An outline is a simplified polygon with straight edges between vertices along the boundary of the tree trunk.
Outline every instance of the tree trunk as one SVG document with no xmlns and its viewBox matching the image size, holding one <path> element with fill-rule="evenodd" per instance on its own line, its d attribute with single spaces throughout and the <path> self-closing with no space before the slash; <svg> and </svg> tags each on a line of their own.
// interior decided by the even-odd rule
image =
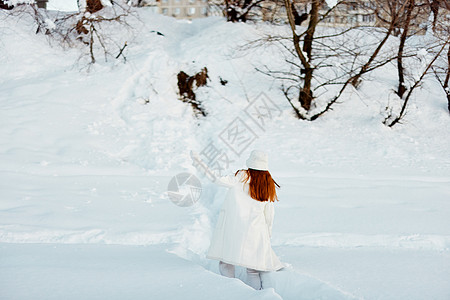
<svg viewBox="0 0 450 300">
<path fill-rule="evenodd" d="M 305 57 L 304 53 L 300 47 L 300 38 L 296 31 L 295 19 L 294 14 L 292 10 L 292 2 L 289 0 L 285 0 L 285 4 L 286 10 L 287 15 L 293 36 L 293 42 L 296 53 L 301 63 L 304 68 L 302 71 L 305 75 L 303 86 L 300 90 L 298 100 L 303 108 L 308 111 L 310 110 L 313 97 L 311 89 L 311 84 L 313 76 L 313 69 L 310 63 L 310 58 Z M 312 44 L 312 40 L 315 28 L 317 24 L 317 17 L 315 18 L 311 17 L 310 21 L 309 28 L 311 28 L 310 33 L 311 41 L 310 46 L 309 53 L 311 53 Z M 318 4 L 319 0 L 314 0 L 313 3 Z"/>
<path fill-rule="evenodd" d="M 450 93 L 447 94 L 448 106 L 448 110 L 450 114 Z"/>
<path fill-rule="evenodd" d="M 310 64 L 312 57 L 312 45 L 313 43 L 315 30 L 318 22 L 318 15 L 319 10 L 320 0 L 313 0 L 311 9 L 310 14 L 310 18 L 303 45 L 303 49 L 306 53 L 308 60 L 308 66 L 305 66 L 304 74 L 305 74 L 303 86 L 299 94 L 299 101 L 301 105 L 305 110 L 310 111 L 313 98 L 313 94 L 311 89 L 311 85 L 313 77 L 313 69 Z"/>
<path fill-rule="evenodd" d="M 419 86 L 423 79 L 428 73 L 437 59 L 438 59 L 442 52 L 445 48 L 447 46 L 448 42 L 446 42 L 434 57 L 428 64 L 419 79 L 418 78 L 409 90 L 402 106 L 401 110 L 399 114 L 399 115 L 387 126 L 392 127 L 402 119 L 405 114 L 407 105 L 412 94 L 415 89 Z"/>
<path fill-rule="evenodd" d="M 443 87 L 447 95 L 448 105 L 448 109 L 450 114 L 450 92 L 449 88 L 450 74 L 450 44 L 449 46 L 447 56 L 447 69 L 446 78 L 445 78 Z"/>
<path fill-rule="evenodd" d="M 311 105 L 313 100 L 313 94 L 311 88 L 311 84 L 313 77 L 313 70 L 312 68 L 308 68 L 306 69 L 305 70 L 305 75 L 303 88 L 300 91 L 299 97 L 299 101 L 301 105 L 304 109 L 308 111 L 311 109 Z"/>
<path fill-rule="evenodd" d="M 415 0 L 408 0 L 408 4 L 406 12 L 406 17 L 403 23 L 403 31 L 401 36 L 400 41 L 397 58 L 397 66 L 399 82 L 397 91 L 397 95 L 402 98 L 407 89 L 405 85 L 404 72 L 403 59 L 403 55 L 405 43 L 408 35 L 409 28 L 411 21 L 412 12 L 415 6 Z"/>
<path fill-rule="evenodd" d="M 435 31 L 436 24 L 439 12 L 440 2 L 442 1 L 438 0 L 431 0 L 430 7 L 432 14 L 433 12 L 433 16 L 432 27 L 433 31 Z"/>
<path fill-rule="evenodd" d="M 296 53 L 303 66 L 308 69 L 310 66 L 300 47 L 300 37 L 297 35 L 296 30 L 295 20 L 293 15 L 291 1 L 289 0 L 285 0 L 285 3 L 286 11 L 289 23 L 293 36 L 293 42 Z"/>
<path fill-rule="evenodd" d="M 320 0 L 313 0 L 311 4 L 312 5 L 310 13 L 310 18 L 304 41 L 303 49 L 307 54 L 308 60 L 311 61 L 312 45 L 314 37 L 315 30 L 318 22 L 318 16 Z"/>
</svg>

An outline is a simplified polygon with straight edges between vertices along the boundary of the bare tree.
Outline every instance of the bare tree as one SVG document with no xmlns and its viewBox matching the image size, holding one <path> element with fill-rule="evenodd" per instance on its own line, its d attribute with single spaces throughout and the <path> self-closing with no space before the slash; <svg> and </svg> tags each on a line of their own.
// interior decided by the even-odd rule
<svg viewBox="0 0 450 300">
<path fill-rule="evenodd" d="M 432 58 L 426 65 L 426 66 L 409 90 L 404 99 L 403 104 L 399 113 L 397 116 L 390 115 L 385 119 L 384 123 L 390 127 L 392 127 L 401 121 L 405 114 L 408 103 L 415 89 L 419 87 L 426 75 L 428 75 L 432 69 L 436 61 L 441 55 L 448 45 L 450 41 L 448 40 L 438 46 L 437 50 Z"/>
<path fill-rule="evenodd" d="M 450 114 L 450 88 L 449 84 L 450 78 L 450 45 L 449 45 L 446 52 L 446 55 L 442 55 L 437 59 L 436 63 L 432 68 L 434 74 L 436 79 L 443 90 L 445 94 L 448 105 L 448 110 Z M 432 10 L 434 14 L 433 23 L 433 31 L 436 37 L 443 43 L 450 44 L 449 40 L 450 38 L 450 24 L 445 19 L 444 15 L 439 13 L 439 7 Z M 440 7 L 450 11 L 450 3 L 446 2 L 441 2 Z M 435 1 L 431 4 L 434 4 L 440 1 Z"/>
<path fill-rule="evenodd" d="M 439 16 L 442 9 L 450 10 L 450 2 L 446 0 L 427 0 L 427 3 L 433 15 L 432 25 L 433 31 L 436 31 L 436 24 L 437 26 Z"/>
<path fill-rule="evenodd" d="M 358 73 L 352 77 L 350 81 L 353 86 L 358 87 L 360 80 L 361 76 L 373 70 L 373 65 L 376 64 L 376 59 L 385 45 L 389 38 L 393 35 L 396 30 L 399 30 L 399 24 L 401 24 L 401 17 L 403 14 L 407 5 L 410 1 L 396 0 L 391 1 L 383 0 L 375 0 L 371 3 L 375 8 L 375 12 L 377 19 L 381 21 L 387 29 L 382 38 L 375 49 L 370 56 L 366 63 L 362 65 Z"/>
<path fill-rule="evenodd" d="M 447 70 L 443 72 L 445 74 L 443 80 L 440 80 L 440 78 L 437 72 L 435 72 L 437 78 L 443 89 L 446 94 L 447 99 L 448 103 L 448 110 L 450 114 L 450 89 L 449 85 L 450 73 L 450 46 L 448 47 L 447 56 L 447 62 L 446 67 L 442 70 Z"/>
<path fill-rule="evenodd" d="M 371 30 L 357 24 L 350 24 L 346 27 L 325 29 L 322 26 L 319 35 L 317 30 L 320 23 L 325 21 L 334 9 L 342 8 L 346 9 L 348 5 L 356 5 L 347 1 L 338 1 L 335 7 L 327 7 L 323 0 L 313 0 L 307 1 L 308 13 L 307 28 L 297 26 L 300 14 L 296 12 L 293 0 L 283 0 L 292 37 L 290 39 L 294 50 L 291 51 L 286 43 L 286 38 L 280 37 L 269 37 L 271 39 L 282 43 L 284 48 L 294 57 L 285 59 L 293 68 L 292 72 L 267 70 L 266 73 L 280 79 L 284 80 L 283 87 L 283 93 L 300 119 L 314 120 L 329 110 L 338 100 L 349 85 L 358 86 L 363 75 L 375 69 L 383 66 L 395 59 L 396 55 L 389 54 L 377 59 L 395 27 L 396 19 L 392 21 L 380 40 L 378 32 L 374 41 L 365 45 L 358 44 L 358 35 L 369 36 Z M 315 103 L 319 96 L 328 99 L 318 107 Z M 329 87 L 333 87 L 334 94 L 327 92 Z M 297 99 L 301 107 L 295 104 Z M 292 91 L 299 91 L 296 96 Z M 288 80 L 293 84 L 287 84 Z"/>
<path fill-rule="evenodd" d="M 441 71 L 436 71 L 440 69 L 437 68 L 433 70 L 437 79 L 446 95 L 448 104 L 448 110 L 450 114 L 450 88 L 449 84 L 450 74 L 450 45 L 448 48 L 447 55 L 447 59 L 446 63 L 447 64 L 443 63 L 443 67 L 439 70 Z"/>
<path fill-rule="evenodd" d="M 428 18 L 428 12 L 425 10 L 428 8 L 428 4 L 420 0 L 408 0 L 404 1 L 378 1 L 377 16 L 380 24 L 388 27 L 389 29 L 386 35 L 392 35 L 399 36 L 399 45 L 397 51 L 397 64 L 398 84 L 396 92 L 401 99 L 407 90 L 405 79 L 405 73 L 404 58 L 414 56 L 416 49 L 412 49 L 412 52 L 407 52 L 405 48 L 407 40 L 412 36 L 416 35 L 420 31 L 424 32 L 424 30 L 421 26 L 420 22 L 426 22 Z"/>
<path fill-rule="evenodd" d="M 396 92 L 403 104 L 398 115 L 390 114 L 383 123 L 392 127 L 404 116 L 409 99 L 433 66 L 437 56 L 424 69 L 418 68 L 422 75 L 412 76 L 415 72 L 415 68 L 424 63 L 416 55 L 419 50 L 417 45 L 408 44 L 409 37 L 424 29 L 421 22 L 428 19 L 425 9 L 427 4 L 420 0 L 375 0 L 370 3 L 368 12 L 376 15 L 376 27 L 368 28 L 350 24 L 346 27 L 338 29 L 319 26 L 334 10 L 346 5 L 355 5 L 353 1 L 339 1 L 334 8 L 327 8 L 322 0 L 314 0 L 304 1 L 307 5 L 308 21 L 306 28 L 298 26 L 298 13 L 292 0 L 284 0 L 284 4 L 291 34 L 291 48 L 286 42 L 288 38 L 280 36 L 268 36 L 265 41 L 278 42 L 287 50 L 286 62 L 291 66 L 290 70 L 281 70 L 275 71 L 268 68 L 258 70 L 281 80 L 283 92 L 299 119 L 315 120 L 329 110 L 337 102 L 349 86 L 359 88 L 364 75 L 376 69 L 386 66 L 392 62 L 396 62 L 398 77 L 398 84 Z M 365 44 L 357 43 L 359 33 Z M 430 50 L 442 49 L 438 46 L 429 46 Z M 398 36 L 398 42 L 395 42 L 395 36 Z M 392 47 L 397 44 L 397 48 Z"/>
<path fill-rule="evenodd" d="M 103 54 L 105 61 L 109 58 L 113 59 L 117 59 L 121 57 L 126 61 L 124 50 L 128 45 L 126 40 L 121 40 L 117 36 L 113 38 L 110 33 L 104 30 L 108 28 L 117 31 L 122 29 L 131 28 L 126 19 L 132 14 L 131 7 L 127 5 L 123 0 L 111 1 L 111 6 L 104 6 L 100 0 L 78 0 L 79 12 L 72 14 L 67 14 L 60 17 L 56 18 L 54 22 L 56 26 L 52 33 L 55 38 L 64 44 L 71 47 L 80 42 L 88 48 L 89 63 L 92 64 L 97 61 L 97 54 Z"/>
<path fill-rule="evenodd" d="M 123 25 L 121 26 L 127 26 L 125 19 L 129 12 L 129 8 L 125 6 L 119 6 L 118 10 L 114 8 L 114 12 L 109 12 L 104 14 L 98 13 L 104 8 L 100 0 L 87 0 L 86 2 L 85 10 L 77 22 L 75 27 L 70 29 L 63 34 L 67 37 L 74 28 L 77 34 L 77 39 L 89 47 L 89 52 L 91 63 L 96 63 L 95 52 L 95 43 L 100 45 L 106 61 L 109 56 L 114 57 L 114 54 L 110 51 L 111 44 L 116 44 L 116 50 L 122 54 L 127 44 L 126 41 L 121 42 L 122 46 L 113 41 L 112 43 L 110 37 L 102 32 L 102 25 L 106 23 L 118 23 Z"/>
<path fill-rule="evenodd" d="M 125 53 L 124 51 L 128 43 L 120 38 L 125 35 L 111 34 L 122 30 L 132 29 L 127 21 L 130 16 L 135 17 L 130 6 L 123 0 L 111 0 L 109 5 L 105 6 L 103 1 L 97 0 L 77 0 L 80 10 L 79 12 L 71 13 L 60 12 L 56 13 L 37 8 L 37 5 L 19 5 L 8 13 L 9 17 L 14 17 L 31 16 L 35 22 L 37 34 L 45 34 L 51 43 L 56 43 L 66 47 L 80 47 L 88 50 L 83 52 L 80 58 L 88 57 L 88 64 L 96 63 L 98 55 L 103 55 L 106 61 L 110 58 L 117 59 L 121 57 L 126 61 Z"/>
<path fill-rule="evenodd" d="M 402 102 L 400 110 L 398 114 L 389 113 L 383 123 L 391 127 L 399 123 L 406 114 L 408 104 L 411 97 L 416 89 L 421 86 L 423 79 L 433 71 L 447 95 L 447 100 L 449 99 L 447 89 L 448 85 L 447 73 L 448 73 L 448 54 L 446 60 L 442 59 L 446 47 L 449 42 L 449 30 L 444 37 L 438 38 L 429 37 L 423 44 L 417 45 L 408 45 L 408 39 L 421 31 L 424 32 L 426 27 L 422 23 L 427 23 L 430 10 L 434 15 L 433 22 L 433 29 L 437 35 L 437 11 L 434 6 L 437 1 L 429 2 L 418 0 L 407 0 L 402 3 L 397 3 L 389 2 L 388 6 L 389 10 L 380 16 L 380 20 L 386 24 L 394 25 L 394 30 L 393 34 L 400 35 L 396 59 L 397 63 L 398 85 L 396 89 L 396 93 Z M 405 60 L 409 62 L 409 69 L 405 65 Z M 426 56 L 417 54 L 421 52 L 425 52 Z M 387 17 L 383 20 L 383 15 Z M 399 8 L 395 7 L 399 4 Z M 395 19 L 395 23 L 391 22 Z"/>
</svg>

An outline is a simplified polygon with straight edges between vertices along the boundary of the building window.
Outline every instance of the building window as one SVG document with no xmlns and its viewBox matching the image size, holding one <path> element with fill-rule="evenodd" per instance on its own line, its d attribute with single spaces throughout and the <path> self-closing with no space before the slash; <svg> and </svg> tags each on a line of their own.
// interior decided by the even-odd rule
<svg viewBox="0 0 450 300">
<path fill-rule="evenodd" d="M 368 1 L 370 2 L 365 1 L 364 3 L 364 7 L 367 9 L 376 9 L 376 4 L 372 1 Z"/>
<path fill-rule="evenodd" d="M 207 15 L 208 11 L 207 7 L 202 7 L 202 13 L 203 15 Z"/>
<path fill-rule="evenodd" d="M 353 16 L 348 16 L 347 19 L 347 23 L 352 24 L 356 23 L 357 19 L 356 20 L 356 16 L 352 15 Z"/>
<path fill-rule="evenodd" d="M 190 5 L 191 4 L 193 4 L 197 1 L 195 0 L 189 0 Z"/>
<path fill-rule="evenodd" d="M 177 15 L 181 14 L 180 13 L 180 8 L 175 8 L 174 10 L 174 14 Z"/>
<path fill-rule="evenodd" d="M 375 16 L 373 15 L 363 15 L 363 22 L 367 23 L 374 22 L 375 20 Z"/>
<path fill-rule="evenodd" d="M 162 10 L 162 14 L 165 15 L 169 14 L 168 13 L 168 8 L 163 8 Z"/>
<path fill-rule="evenodd" d="M 188 12 L 189 15 L 194 15 L 196 10 L 196 8 L 194 7 L 189 7 Z"/>
</svg>

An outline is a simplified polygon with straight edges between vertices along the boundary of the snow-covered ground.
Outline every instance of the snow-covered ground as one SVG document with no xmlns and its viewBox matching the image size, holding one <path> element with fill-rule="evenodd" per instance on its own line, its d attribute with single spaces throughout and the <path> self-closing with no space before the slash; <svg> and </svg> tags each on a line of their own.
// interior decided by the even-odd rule
<svg viewBox="0 0 450 300">
<path fill-rule="evenodd" d="M 427 81 L 413 99 L 404 122 L 391 129 L 382 124 L 384 108 L 390 100 L 396 72 L 388 67 L 365 82 L 360 90 L 347 90 L 342 103 L 313 123 L 296 120 L 276 81 L 254 70 L 254 65 L 283 63 L 274 47 L 244 50 L 237 47 L 271 29 L 268 25 L 232 24 L 218 18 L 210 18 L 189 22 L 148 14 L 144 10 L 136 28 L 139 32 L 126 49 L 127 62 L 99 62 L 88 71 L 77 63 L 79 51 L 51 47 L 44 36 L 35 34 L 27 19 L 2 19 L 0 26 L 0 270 L 0 299 L 385 299 L 450 299 L 450 119 L 443 94 L 432 81 Z M 242 168 L 248 154 L 254 147 L 269 152 L 272 174 L 280 185 L 273 235 L 273 248 L 287 266 L 280 272 L 264 274 L 266 290 L 254 291 L 238 279 L 228 279 L 218 275 L 217 263 L 206 259 L 205 254 L 224 192 L 195 171 L 189 158 L 189 150 L 203 151 L 210 144 L 222 149 L 232 161 L 226 172 Z M 197 94 L 208 113 L 207 117 L 195 118 L 189 105 L 177 100 L 176 74 L 181 70 L 192 74 L 207 66 L 210 80 Z M 194 172 L 202 181 L 202 196 L 194 206 L 178 207 L 169 200 L 167 186 L 172 177 L 181 172 Z M 238 156 L 224 142 L 224 132 L 236 118 L 242 119 L 253 132 L 254 142 Z M 276 108 L 273 118 L 259 127 L 245 114 L 262 91 Z M 224 86 L 220 85 L 219 77 L 229 82 Z"/>
</svg>

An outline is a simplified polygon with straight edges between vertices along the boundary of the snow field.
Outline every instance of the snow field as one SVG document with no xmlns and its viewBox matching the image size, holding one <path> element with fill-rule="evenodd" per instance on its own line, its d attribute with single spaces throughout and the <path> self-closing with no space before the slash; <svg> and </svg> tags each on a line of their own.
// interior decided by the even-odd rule
<svg viewBox="0 0 450 300">
<path fill-rule="evenodd" d="M 36 36 L 25 20 L 17 23 L 5 18 L 0 30 L 1 65 L 0 73 L 0 299 L 27 299 L 31 294 L 36 299 L 125 299 L 211 299 L 449 299 L 450 198 L 449 119 L 440 94 L 431 81 L 427 81 L 413 100 L 404 124 L 390 130 L 381 124 L 384 106 L 389 99 L 395 74 L 390 68 L 374 75 L 357 91 L 349 90 L 333 111 L 313 123 L 297 121 L 279 90 L 279 83 L 255 71 L 254 67 L 265 63 L 275 67 L 283 64 L 276 47 L 244 50 L 238 46 L 261 36 L 264 31 L 281 31 L 268 25 L 232 24 L 216 18 L 188 22 L 142 13 L 139 31 L 127 50 L 128 64 L 100 62 L 88 72 L 75 64 L 79 54 L 74 50 L 51 48 L 42 36 Z M 167 183 L 179 172 L 195 172 L 189 158 L 189 150 L 201 151 L 210 141 L 225 150 L 232 159 L 228 172 L 244 167 L 245 158 L 253 147 L 269 151 L 271 173 L 281 186 L 276 211 L 273 238 L 274 249 L 287 266 L 283 271 L 264 275 L 266 291 L 254 291 L 244 284 L 244 272 L 240 268 L 236 280 L 219 277 L 216 262 L 204 259 L 224 192 L 199 175 L 203 185 L 202 197 L 196 205 L 186 208 L 175 206 L 167 197 Z M 255 142 L 239 157 L 226 148 L 218 135 L 237 117 L 246 118 L 244 110 L 262 90 L 282 111 L 262 128 L 245 119 L 257 135 Z M 197 95 L 208 112 L 207 118 L 195 119 L 190 106 L 177 100 L 176 75 L 181 69 L 191 75 L 206 66 L 209 73 L 208 87 L 199 89 Z M 226 87 L 219 84 L 219 76 L 228 81 Z"/>
</svg>

